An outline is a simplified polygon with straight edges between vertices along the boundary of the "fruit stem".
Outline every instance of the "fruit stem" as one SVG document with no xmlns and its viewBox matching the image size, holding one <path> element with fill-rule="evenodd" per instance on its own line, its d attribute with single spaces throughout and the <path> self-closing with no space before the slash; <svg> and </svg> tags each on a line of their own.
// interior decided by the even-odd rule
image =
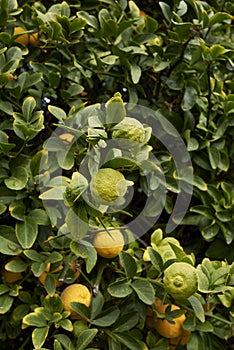
<svg viewBox="0 0 234 350">
<path fill-rule="evenodd" d="M 97 295 L 99 290 L 99 286 L 101 281 L 104 270 L 108 264 L 109 263 L 107 263 L 103 261 L 104 262 L 101 262 L 98 268 L 97 278 L 96 279 L 94 284 L 93 285 L 93 293 L 95 297 Z"/>
</svg>

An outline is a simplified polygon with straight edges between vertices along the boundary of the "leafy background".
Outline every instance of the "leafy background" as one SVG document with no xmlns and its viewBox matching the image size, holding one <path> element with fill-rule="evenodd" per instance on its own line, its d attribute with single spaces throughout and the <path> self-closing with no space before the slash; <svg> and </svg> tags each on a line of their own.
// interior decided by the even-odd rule
<svg viewBox="0 0 234 350">
<path fill-rule="evenodd" d="M 171 261 L 182 261 L 190 256 L 203 277 L 198 290 L 202 297 L 216 304 L 215 310 L 207 314 L 193 303 L 189 307 L 189 315 L 186 320 L 186 328 L 193 331 L 187 349 L 231 349 L 231 332 L 233 317 L 234 198 L 233 188 L 234 160 L 233 138 L 234 134 L 233 55 L 233 3 L 226 1 L 148 1 L 104 0 L 70 1 L 58 3 L 51 1 L 25 1 L 1 0 L 0 5 L 1 30 L 0 43 L 0 162 L 1 264 L 13 256 L 21 256 L 7 267 L 12 271 L 22 273 L 23 278 L 15 283 L 0 284 L 1 312 L 1 337 L 3 348 L 20 349 L 28 348 L 69 349 L 107 348 L 112 349 L 144 349 L 145 343 L 151 349 L 166 349 L 169 342 L 144 325 L 147 306 L 153 303 L 155 293 L 162 297 L 164 291 L 160 276 Z M 156 225 L 138 241 L 129 244 L 117 259 L 107 263 L 99 259 L 92 245 L 82 246 L 87 224 L 78 235 L 71 211 L 64 227 L 59 227 L 59 212 L 46 213 L 40 194 L 39 168 L 48 166 L 47 150 L 56 158 L 57 166 L 63 169 L 63 176 L 71 179 L 88 149 L 107 137 L 105 125 L 96 126 L 87 120 L 88 132 L 67 152 L 66 145 L 57 139 L 54 145 L 46 143 L 58 125 L 70 126 L 69 121 L 86 106 L 109 101 L 117 91 L 125 102 L 136 103 L 151 108 L 172 123 L 182 137 L 192 160 L 194 173 L 193 194 L 190 206 L 183 221 L 170 235 L 180 243 L 179 250 L 171 244 L 173 255 L 163 261 L 162 256 L 154 252 L 152 242 L 158 245 L 167 236 L 164 231 L 178 192 L 175 170 L 169 152 L 157 139 L 151 138 L 145 147 L 147 161 L 149 146 L 159 161 L 167 180 L 167 188 L 165 208 Z M 49 264 L 68 264 L 78 257 L 82 270 L 81 281 L 91 287 L 100 282 L 100 290 L 90 310 L 82 310 L 90 326 L 77 336 L 75 324 L 62 309 L 54 273 L 43 286 L 37 279 Z M 128 209 L 130 214 L 137 215 L 145 201 L 143 176 L 135 165 L 121 164 L 124 174 L 144 192 Z M 17 41 L 13 29 L 21 25 L 29 34 L 38 33 L 38 44 L 26 46 Z M 97 219 L 98 215 L 78 201 L 76 209 L 85 223 L 89 220 L 100 228 Z M 126 223 L 129 217 L 125 212 L 114 216 L 103 216 L 104 224 L 113 223 L 113 219 Z M 143 260 L 144 251 L 149 251 L 150 261 Z M 74 278 L 65 277 L 65 283 L 69 284 Z M 57 237 L 48 242 L 48 236 Z M 116 162 L 110 166 L 120 168 Z M 131 233 L 125 232 L 127 239 Z"/>
</svg>

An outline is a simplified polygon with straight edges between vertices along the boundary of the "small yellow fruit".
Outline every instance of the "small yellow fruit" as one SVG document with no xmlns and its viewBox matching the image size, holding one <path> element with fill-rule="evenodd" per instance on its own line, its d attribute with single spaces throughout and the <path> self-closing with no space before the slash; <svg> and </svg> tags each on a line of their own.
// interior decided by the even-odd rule
<svg viewBox="0 0 234 350">
<path fill-rule="evenodd" d="M 46 278 L 48 274 L 49 273 L 54 274 L 52 273 L 56 273 L 64 269 L 64 267 L 62 264 L 60 265 L 55 269 L 50 271 L 50 263 L 48 263 L 46 268 L 45 270 L 38 278 L 43 285 L 44 285 Z M 79 276 L 81 272 L 80 273 L 80 269 L 77 269 L 78 260 L 76 260 L 72 262 L 69 267 L 71 270 L 75 272 L 74 279 L 76 280 Z M 63 285 L 64 283 L 64 282 L 59 280 L 59 279 L 55 277 L 56 285 L 56 287 L 59 287 Z"/>
<path fill-rule="evenodd" d="M 173 350 L 176 349 L 177 345 L 181 345 L 182 346 L 186 345 L 190 337 L 191 333 L 190 331 L 186 330 L 183 329 L 183 330 L 182 334 L 178 337 L 170 339 L 170 345 L 169 350 Z"/>
<path fill-rule="evenodd" d="M 51 271 L 50 270 L 50 263 L 48 263 L 46 268 L 44 272 L 38 277 L 39 281 L 44 285 L 46 278 L 49 272 L 50 273 L 56 273 L 62 270 L 64 266 L 60 265 L 55 269 Z M 56 287 L 62 286 L 63 285 L 63 281 L 59 281 L 56 277 L 55 281 L 56 279 Z"/>
<path fill-rule="evenodd" d="M 22 273 L 20 272 L 14 272 L 6 270 L 5 265 L 11 261 L 21 259 L 18 257 L 13 257 L 6 261 L 3 266 L 2 269 L 1 274 L 2 272 L 3 281 L 6 283 L 13 283 L 22 279 L 23 277 Z"/>
<path fill-rule="evenodd" d="M 111 230 L 109 227 L 109 233 L 106 231 L 101 231 L 96 234 L 93 241 L 93 244 L 96 250 L 99 255 L 105 258 L 112 258 L 116 257 L 119 253 L 119 252 L 123 250 L 124 244 L 124 238 L 122 234 L 119 230 L 115 229 Z"/>
<path fill-rule="evenodd" d="M 29 44 L 34 47 L 38 47 L 39 45 L 38 37 L 38 33 L 34 33 L 30 35 L 29 38 Z"/>
<path fill-rule="evenodd" d="M 168 339 L 180 337 L 182 335 L 184 331 L 183 327 L 183 323 L 185 319 L 186 318 L 184 314 L 172 320 L 176 323 L 171 323 L 167 320 L 165 319 L 155 318 L 154 327 L 160 335 Z M 157 300 L 155 303 L 157 311 L 161 313 L 165 313 L 166 307 L 167 309 L 168 304 L 162 304 L 162 301 L 161 303 Z M 180 307 L 176 305 L 172 304 L 171 305 L 171 311 L 176 310 L 180 310 Z"/>
<path fill-rule="evenodd" d="M 65 288 L 61 294 L 61 300 L 65 311 L 70 311 L 71 315 L 70 315 L 72 319 L 80 319 L 81 317 L 80 315 L 73 310 L 72 309 L 70 303 L 73 302 L 78 302 L 83 304 L 89 307 L 91 303 L 91 294 L 89 290 L 85 285 L 79 284 L 72 284 Z"/>
<path fill-rule="evenodd" d="M 62 140 L 65 145 L 66 145 L 70 144 L 73 140 L 74 139 L 74 135 L 70 133 L 64 133 L 60 135 L 59 134 L 59 138 Z"/>
<path fill-rule="evenodd" d="M 27 46 L 29 43 L 29 34 L 25 33 L 21 35 L 16 38 L 15 41 L 20 43 L 24 45 L 25 46 Z M 16 35 L 20 34 L 26 31 L 28 31 L 22 27 L 19 26 L 14 28 L 14 33 L 12 34 Z"/>
<path fill-rule="evenodd" d="M 15 40 L 15 41 L 20 43 L 25 46 L 31 45 L 32 46 L 37 47 L 39 43 L 38 40 L 38 33 L 28 34 L 29 33 L 24 33 L 25 32 L 28 30 L 20 26 L 18 26 L 14 28 L 14 33 L 12 34 L 17 35 L 23 33 L 22 35 L 18 36 Z"/>
</svg>

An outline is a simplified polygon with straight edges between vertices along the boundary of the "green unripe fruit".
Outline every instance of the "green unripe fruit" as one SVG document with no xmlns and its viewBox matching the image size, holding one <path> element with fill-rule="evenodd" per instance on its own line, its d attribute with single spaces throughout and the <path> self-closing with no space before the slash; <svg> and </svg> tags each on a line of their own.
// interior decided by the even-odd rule
<svg viewBox="0 0 234 350">
<path fill-rule="evenodd" d="M 128 181 L 126 181 L 124 175 L 118 171 L 110 168 L 102 168 L 104 169 L 99 169 L 95 177 L 92 179 L 91 184 L 91 189 L 92 195 L 98 199 L 98 197 L 103 200 L 109 202 L 115 201 L 118 197 L 123 197 L 126 192 L 128 184 Z"/>
<path fill-rule="evenodd" d="M 165 289 L 174 299 L 179 300 L 183 300 L 188 298 L 196 292 L 198 287 L 198 279 L 197 272 L 196 268 L 189 264 L 184 262 L 175 262 L 168 267 L 164 272 L 164 276 L 163 280 Z"/>
<path fill-rule="evenodd" d="M 145 138 L 145 131 L 143 125 L 137 120 L 133 118 L 127 117 L 124 118 L 124 119 L 113 128 L 112 137 L 113 138 L 120 138 L 129 139 L 140 143 L 144 143 L 143 142 Z"/>
</svg>

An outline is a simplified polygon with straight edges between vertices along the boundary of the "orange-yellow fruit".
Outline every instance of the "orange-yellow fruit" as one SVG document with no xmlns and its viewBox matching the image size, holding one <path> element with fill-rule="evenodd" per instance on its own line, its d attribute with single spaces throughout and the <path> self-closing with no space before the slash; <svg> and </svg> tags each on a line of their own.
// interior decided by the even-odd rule
<svg viewBox="0 0 234 350">
<path fill-rule="evenodd" d="M 46 278 L 48 274 L 49 273 L 54 274 L 52 273 L 56 273 L 62 270 L 63 270 L 64 266 L 62 264 L 60 265 L 55 269 L 50 271 L 50 263 L 48 263 L 45 271 L 38 277 L 41 283 L 44 285 Z M 75 281 L 79 276 L 81 272 L 80 273 L 80 269 L 77 269 L 77 265 L 78 261 L 76 260 L 70 264 L 69 268 L 75 272 L 75 279 L 74 277 Z M 64 283 L 64 282 L 59 280 L 56 278 L 55 277 L 56 283 L 56 287 L 59 287 L 63 285 Z"/>
<path fill-rule="evenodd" d="M 29 38 L 29 44 L 34 47 L 38 47 L 39 43 L 38 37 L 38 33 L 34 33 L 30 35 Z"/>
<path fill-rule="evenodd" d="M 119 230 L 115 229 L 111 230 L 109 230 L 109 234 L 107 231 L 101 231 L 96 234 L 93 241 L 93 244 L 96 250 L 99 255 L 105 258 L 112 258 L 116 257 L 123 248 L 124 246 L 124 238 L 122 234 Z"/>
<path fill-rule="evenodd" d="M 83 304 L 89 307 L 91 303 L 91 298 L 92 298 L 91 294 L 89 290 L 85 285 L 80 284 L 76 283 L 78 284 L 72 284 L 66 287 L 61 294 L 61 300 L 65 311 L 71 311 L 71 316 L 70 314 L 71 319 L 78 319 L 82 318 L 79 314 L 72 310 L 70 303 L 73 302 L 78 302 Z"/>
<path fill-rule="evenodd" d="M 29 34 L 25 33 L 26 34 L 23 34 L 19 36 L 15 39 L 15 41 L 20 43 L 26 46 L 29 44 Z M 27 30 L 22 27 L 19 26 L 14 28 L 14 35 L 20 34 L 26 31 Z"/>
<path fill-rule="evenodd" d="M 173 324 L 168 321 L 169 320 L 157 318 L 155 317 L 154 327 L 160 335 L 168 339 L 180 337 L 183 333 L 184 331 L 183 327 L 183 323 L 185 320 L 185 316 L 184 314 L 180 316 L 173 319 L 174 323 Z M 160 313 L 165 313 L 166 307 L 167 309 L 168 304 L 160 304 L 160 301 L 156 300 L 155 305 L 156 306 L 156 310 Z M 176 305 L 172 304 L 171 305 L 171 311 L 176 310 L 180 310 L 180 307 Z"/>
<path fill-rule="evenodd" d="M 20 272 L 14 272 L 6 270 L 5 265 L 9 262 L 13 260 L 17 260 L 21 258 L 17 257 L 14 257 L 6 261 L 2 268 L 1 274 L 2 272 L 3 281 L 6 283 L 13 283 L 22 279 L 23 277 L 22 273 Z"/>
<path fill-rule="evenodd" d="M 60 265 L 55 269 L 51 271 L 50 270 L 50 263 L 48 263 L 46 268 L 44 272 L 38 277 L 39 281 L 44 285 L 46 278 L 49 272 L 50 273 L 56 273 L 62 270 L 64 266 Z M 56 277 L 56 287 L 58 287 L 62 285 L 63 285 L 63 281 L 59 281 Z"/>
<path fill-rule="evenodd" d="M 59 137 L 63 142 L 66 146 L 67 145 L 71 143 L 74 139 L 75 136 L 73 134 L 69 133 L 64 133 L 60 135 L 59 136 Z"/>
<path fill-rule="evenodd" d="M 29 33 L 24 33 L 25 32 L 28 30 L 20 26 L 18 26 L 14 28 L 14 33 L 12 34 L 17 35 L 23 33 L 22 35 L 18 36 L 15 40 L 15 41 L 20 43 L 25 46 L 31 45 L 32 46 L 37 47 L 39 43 L 38 38 L 38 33 L 28 34 Z"/>
<path fill-rule="evenodd" d="M 178 337 L 170 339 L 170 346 L 169 350 L 173 350 L 176 349 L 177 345 L 181 345 L 182 346 L 186 345 L 190 337 L 191 333 L 191 332 L 187 330 L 183 330 L 182 334 Z"/>
</svg>

